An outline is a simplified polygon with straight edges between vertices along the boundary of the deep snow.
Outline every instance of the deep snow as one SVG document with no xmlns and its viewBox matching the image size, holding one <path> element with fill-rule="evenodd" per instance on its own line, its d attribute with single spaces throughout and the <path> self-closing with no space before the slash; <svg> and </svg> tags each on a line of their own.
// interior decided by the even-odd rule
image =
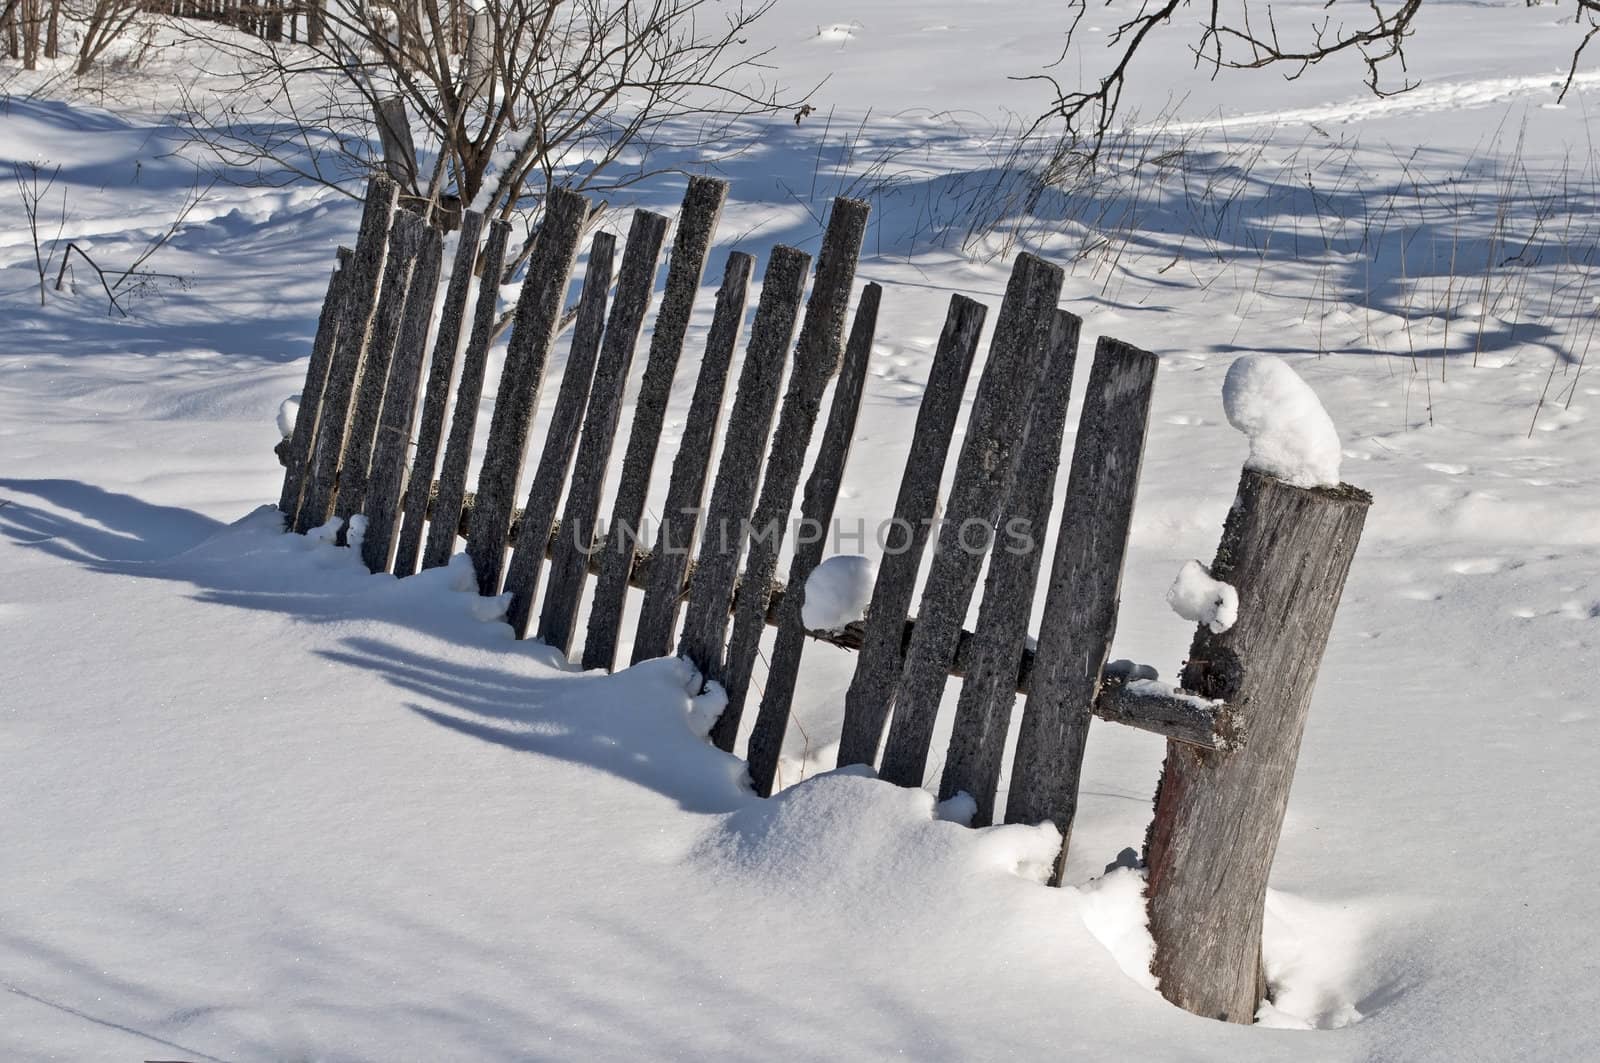
<svg viewBox="0 0 1600 1063">
<path fill-rule="evenodd" d="M 1339 424 L 1341 475 L 1377 496 L 1318 685 L 1268 903 L 1267 966 L 1277 997 L 1254 1029 L 1184 1015 L 1147 988 L 1134 870 L 1105 870 L 1142 839 L 1163 747 L 1151 736 L 1096 723 L 1064 891 L 1037 885 L 1045 829 L 967 830 L 927 795 L 830 769 L 851 657 L 810 644 L 776 800 L 762 803 L 739 787 L 741 765 L 698 739 L 718 704 L 669 661 L 606 677 L 573 673 L 536 642 L 517 643 L 452 569 L 402 581 L 366 575 L 347 549 L 275 534 L 277 408 L 299 386 L 333 247 L 354 232 L 353 204 L 320 188 L 215 189 L 153 264 L 188 281 L 146 290 L 115 320 L 87 282 L 41 306 L 16 201 L 0 200 L 0 292 L 9 325 L 0 353 L 0 966 L 0 1054 L 16 1059 L 787 1058 L 1588 1059 L 1600 1053 L 1600 934 L 1592 910 L 1592 768 L 1600 727 L 1590 676 L 1600 658 L 1600 479 L 1595 386 L 1577 364 L 1594 330 L 1592 189 L 1578 173 L 1549 216 L 1570 256 L 1497 271 L 1487 297 L 1447 271 L 1454 239 L 1479 271 L 1513 126 L 1530 187 L 1504 201 L 1527 223 L 1569 145 L 1584 158 L 1593 74 L 1562 110 L 1549 109 L 1549 83 L 1570 49 L 1570 8 L 1439 2 L 1413 59 L 1424 88 L 1386 102 L 1362 96 L 1350 70 L 1184 79 L 1181 111 L 1217 154 L 1282 120 L 1227 214 L 1178 194 L 1126 207 L 1136 226 L 1085 213 L 1022 228 L 1023 244 L 1065 262 L 1101 237 L 1124 253 L 1077 260 L 1063 296 L 1093 338 L 1110 333 L 1163 355 L 1114 652 L 1175 676 L 1192 632 L 1163 599 L 1181 562 L 1210 558 L 1249 443 L 1228 425 L 1221 396 L 1227 368 L 1241 352 L 1281 356 Z M 775 121 L 741 161 L 708 278 L 727 249 L 816 244 L 816 211 L 886 151 L 903 151 L 904 180 L 877 193 L 861 278 L 885 284 L 878 343 L 838 518 L 883 519 L 949 292 L 997 303 L 1008 266 L 930 240 L 941 211 L 996 175 L 997 108 L 1033 109 L 1006 78 L 1054 58 L 1058 10 L 938 0 L 919 6 L 779 3 L 769 28 L 793 80 L 832 74 L 818 98 L 832 123 Z M 11 98 L 0 115 L 0 156 L 62 162 L 69 237 L 124 262 L 170 222 L 195 180 L 166 123 L 138 108 L 168 91 L 160 69 L 102 99 Z M 1416 157 L 1470 207 L 1455 235 L 1447 213 L 1395 213 L 1388 244 L 1317 236 L 1316 222 L 1374 216 L 1416 178 Z M 1352 180 L 1290 197 L 1312 155 L 1350 147 Z M 640 202 L 670 211 L 682 181 L 642 185 Z M 664 454 L 681 425 L 692 374 L 677 381 Z M 689 350 L 703 339 L 711 302 L 703 293 Z M 1176 44 L 1149 64 L 1188 71 Z M 1148 116 L 1167 99 L 1166 84 L 1137 100 Z"/>
</svg>

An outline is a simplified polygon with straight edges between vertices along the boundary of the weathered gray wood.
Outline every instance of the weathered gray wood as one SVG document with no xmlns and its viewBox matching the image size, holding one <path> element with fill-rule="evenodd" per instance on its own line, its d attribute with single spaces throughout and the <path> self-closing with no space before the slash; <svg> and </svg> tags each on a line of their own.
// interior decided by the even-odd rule
<svg viewBox="0 0 1600 1063">
<path fill-rule="evenodd" d="M 381 149 L 385 170 L 390 178 L 408 188 L 415 187 L 416 169 L 416 154 L 404 98 L 395 94 L 373 102 L 374 121 L 379 133 Z"/>
<path fill-rule="evenodd" d="M 1158 358 L 1149 353 L 1103 336 L 1099 341 L 1084 399 L 1043 614 L 1008 792 L 1006 822 L 1014 823 L 1053 822 L 1065 839 L 1052 881 L 1058 881 L 1071 833 L 1089 724 L 1115 631 L 1120 585 L 1141 465 Z"/>
<path fill-rule="evenodd" d="M 488 352 L 496 325 L 499 283 L 511 230 L 508 222 L 492 221 L 479 266 L 480 284 L 469 340 L 463 355 L 453 412 L 437 486 L 433 489 L 429 510 L 429 528 L 422 564 L 425 569 L 445 565 L 452 556 L 464 509 L 466 485 L 486 371 Z"/>
<path fill-rule="evenodd" d="M 507 617 L 518 638 L 525 636 L 546 552 L 548 533 L 568 477 L 594 375 L 595 365 L 604 331 L 608 295 L 615 264 L 616 239 L 611 233 L 599 232 L 593 238 L 573 332 L 573 339 L 536 471 L 523 512 L 525 518 L 517 536 L 504 587 L 511 596 Z"/>
<path fill-rule="evenodd" d="M 690 181 L 679 216 L 663 297 L 656 316 L 645 371 L 633 406 L 631 426 L 605 544 L 601 551 L 602 563 L 591 604 L 582 661 L 584 669 L 614 668 L 630 569 L 673 382 L 708 253 L 728 190 L 726 181 L 697 176 Z"/>
<path fill-rule="evenodd" d="M 1039 385 L 1046 339 L 1063 279 L 1062 270 L 1026 252 L 1018 257 L 997 322 L 986 366 L 978 386 L 949 501 L 921 601 L 919 616 L 893 698 L 893 710 L 880 777 L 904 786 L 921 786 L 935 720 L 964 617 L 993 536 L 1017 459 L 1031 401 Z"/>
<path fill-rule="evenodd" d="M 769 593 L 811 437 L 826 386 L 838 370 L 844 347 L 844 328 L 858 255 L 864 237 L 869 208 L 864 201 L 836 197 L 824 238 L 789 381 L 764 474 L 745 565 L 736 600 L 732 633 L 721 669 L 713 675 L 724 685 L 728 703 L 708 736 L 714 744 L 728 752 L 733 749 L 764 631 Z"/>
<path fill-rule="evenodd" d="M 305 382 L 302 389 L 294 426 L 285 455 L 285 475 L 278 508 L 284 514 L 287 528 L 294 526 L 309 468 L 322 401 L 337 336 L 344 277 L 336 268 L 331 274 L 312 347 Z"/>
<path fill-rule="evenodd" d="M 1249 729 L 1243 717 L 1235 707 L 1222 700 L 1208 699 L 1180 690 L 1170 689 L 1149 681 L 1128 682 L 1124 677 L 1104 672 L 1101 686 L 1092 711 L 1098 718 L 1160 735 L 1176 743 L 1226 753 L 1245 748 Z"/>
<path fill-rule="evenodd" d="M 566 654 L 570 653 L 579 602 L 587 571 L 587 558 L 593 550 L 599 509 L 622 407 L 624 391 L 643 321 L 649 306 L 668 222 L 663 215 L 636 210 L 625 247 L 616 293 L 606 327 L 602 349 L 596 365 L 572 479 L 561 521 L 562 532 L 552 561 L 538 628 L 538 639 Z M 526 631 L 526 623 L 518 627 L 519 636 Z"/>
<path fill-rule="evenodd" d="M 490 424 L 487 446 L 475 496 L 477 508 L 467 547 L 481 595 L 491 596 L 499 593 L 514 497 L 524 462 L 530 425 L 539 400 L 549 354 L 554 342 L 589 207 L 586 197 L 559 187 L 550 193 L 535 242 L 517 308 Z"/>
<path fill-rule="evenodd" d="M 1167 999 L 1198 1015 L 1250 1024 L 1266 991 L 1261 966 L 1261 937 L 1267 880 L 1280 834 L 1316 677 L 1372 498 L 1354 487 L 1298 489 L 1257 471 L 1246 470 L 1225 524 L 1212 573 L 1239 591 L 1239 618 L 1226 633 L 1198 627 L 1183 674 L 1184 686 L 1235 705 L 1249 726 L 1250 740 L 1242 751 L 1224 755 L 1169 744 L 1146 847 L 1148 912 L 1156 950 L 1153 968 Z"/>
<path fill-rule="evenodd" d="M 732 356 L 741 331 L 754 259 L 741 251 L 729 253 L 710 331 L 673 468 L 656 543 L 651 555 L 656 560 L 643 598 L 632 650 L 632 663 L 667 655 L 671 647 L 684 591 L 685 576 L 694 547 L 712 461 L 711 453 L 722 418 L 724 397 Z"/>
<path fill-rule="evenodd" d="M 720 458 L 693 573 L 688 582 L 688 599 L 678 652 L 691 661 L 704 677 L 713 678 L 721 668 L 730 610 L 760 474 L 811 259 L 808 254 L 784 245 L 776 245 L 770 254 Z"/>
<path fill-rule="evenodd" d="M 860 297 L 818 454 L 803 491 L 800 526 L 805 534 L 797 537 L 786 585 L 794 591 L 785 597 L 758 713 L 748 743 L 749 773 L 757 794 L 771 796 L 804 648 L 806 630 L 801 616 L 806 581 L 823 558 L 857 422 L 874 338 L 882 288 L 869 282 Z"/>
<path fill-rule="evenodd" d="M 402 209 L 397 211 L 390 232 L 383 284 L 367 350 L 353 394 L 343 457 L 338 473 L 334 511 L 336 516 L 346 520 L 362 511 L 367 491 L 371 459 L 394 353 L 405 315 L 406 299 L 423 244 L 426 225 L 418 214 Z M 340 541 L 344 541 L 345 530 L 341 530 Z"/>
<path fill-rule="evenodd" d="M 937 508 L 939 490 L 955 426 L 987 312 L 985 306 L 960 294 L 952 296 L 919 409 L 892 519 L 882 537 L 882 556 L 862 632 L 860 654 L 847 693 L 837 764 L 874 764 L 901 669 L 909 611 L 923 554 Z"/>
<path fill-rule="evenodd" d="M 1045 549 L 1081 324 L 1077 316 L 1057 309 L 1047 341 L 1045 374 L 1031 411 L 1021 457 L 1000 526 L 1000 542 L 991 557 L 974 638 L 958 704 L 939 791 L 941 801 L 965 791 L 977 805 L 971 826 L 990 826 L 1006 740 L 1016 696 L 1016 681 L 1026 644 L 1040 565 Z"/>
<path fill-rule="evenodd" d="M 363 512 L 367 521 L 361 544 L 362 559 L 372 573 L 387 571 L 393 552 L 405 483 L 407 463 L 426 347 L 441 268 L 442 242 L 439 231 L 427 226 L 409 283 L 402 323 L 396 342 L 375 440 Z"/>
<path fill-rule="evenodd" d="M 369 180 L 355 253 L 349 265 L 339 317 L 337 337 L 322 398 L 311 467 L 293 530 L 302 533 L 327 521 L 332 513 L 354 391 L 371 336 L 372 324 L 381 293 L 388 235 L 395 212 L 398 188 L 386 178 L 375 176 Z"/>
<path fill-rule="evenodd" d="M 478 255 L 478 244 L 483 224 L 483 214 L 471 211 L 464 213 L 450 278 L 442 307 L 418 426 L 393 569 L 396 576 L 409 576 L 416 571 L 422 544 L 429 493 L 437 469 L 449 396 L 454 386 L 469 292 Z"/>
</svg>

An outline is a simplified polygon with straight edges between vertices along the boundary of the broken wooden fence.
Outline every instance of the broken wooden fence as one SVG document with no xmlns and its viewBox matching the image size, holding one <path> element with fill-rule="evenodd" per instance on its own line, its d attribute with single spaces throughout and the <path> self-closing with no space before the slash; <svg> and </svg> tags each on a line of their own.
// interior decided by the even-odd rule
<svg viewBox="0 0 1600 1063">
<path fill-rule="evenodd" d="M 436 323 L 430 321 L 442 271 L 440 234 L 397 203 L 395 185 L 378 176 L 369 187 L 356 244 L 330 278 L 294 432 L 279 448 L 287 469 L 280 505 L 293 531 L 361 516 L 360 554 L 370 569 L 404 575 L 448 562 L 461 535 L 482 595 L 509 594 L 509 623 L 570 654 L 592 574 L 582 665 L 611 670 L 618 661 L 628 588 L 643 591 L 629 661 L 679 652 L 728 695 L 711 740 L 731 753 L 744 721 L 766 626 L 778 628 L 745 748 L 755 791 L 772 794 L 807 636 L 859 652 L 846 700 L 838 763 L 878 765 L 884 780 L 924 786 L 936 720 L 950 677 L 963 679 L 937 792 L 975 800 L 974 826 L 992 822 L 1018 695 L 1025 695 L 1004 807 L 1008 823 L 1055 823 L 1065 839 L 1052 879 L 1059 882 L 1072 832 L 1090 716 L 1164 735 L 1169 749 L 1147 848 L 1151 920 L 1163 993 L 1197 1013 L 1249 1022 L 1260 999 L 1260 928 L 1266 883 L 1317 667 L 1370 498 L 1354 488 L 1305 490 L 1247 471 L 1211 571 L 1240 592 L 1240 623 L 1221 635 L 1200 627 L 1179 690 L 1108 667 L 1157 366 L 1155 355 L 1107 337 L 1095 345 L 1059 515 L 1052 515 L 1082 323 L 1059 305 L 1063 271 L 1030 253 L 1016 259 L 958 448 L 954 434 L 987 313 L 983 304 L 955 294 L 934 355 L 865 619 L 828 633 L 804 630 L 800 606 L 806 579 L 823 558 L 821 537 L 797 538 L 785 583 L 774 578 L 798 488 L 802 527 L 828 527 L 845 473 L 871 356 L 881 289 L 869 283 L 849 314 L 868 206 L 836 199 L 816 258 L 780 244 L 769 255 L 714 472 L 712 460 L 755 263 L 737 250 L 727 255 L 655 541 L 638 542 L 670 397 L 727 189 L 721 180 L 690 180 L 635 400 L 623 401 L 670 224 L 662 215 L 634 211 L 617 267 L 615 236 L 593 235 L 559 388 L 523 507 L 514 504 L 591 204 L 560 189 L 547 202 L 516 310 L 473 493 L 467 489 L 509 226 L 465 215 Z M 599 521 L 624 412 L 628 431 L 608 525 Z M 1048 552 L 1039 638 L 1030 646 L 1029 621 Z M 809 476 L 803 466 L 831 383 L 832 395 Z M 918 575 L 931 541 L 934 549 L 916 606 Z M 955 449 L 953 477 L 940 502 L 948 455 Z M 976 628 L 961 626 L 977 594 Z"/>
</svg>

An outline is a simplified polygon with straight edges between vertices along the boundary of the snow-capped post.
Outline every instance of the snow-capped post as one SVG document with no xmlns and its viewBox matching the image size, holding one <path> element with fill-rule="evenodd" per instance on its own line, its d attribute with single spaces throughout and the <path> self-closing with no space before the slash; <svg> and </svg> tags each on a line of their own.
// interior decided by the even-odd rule
<svg viewBox="0 0 1600 1063">
<path fill-rule="evenodd" d="M 569 476 L 603 334 L 610 285 L 615 265 L 616 237 L 600 231 L 592 240 L 575 322 L 572 343 L 536 470 L 522 514 L 505 580 L 505 590 L 512 595 L 506 618 L 519 638 L 525 635 L 549 541 L 553 519 Z"/>
<path fill-rule="evenodd" d="M 732 356 L 740 335 L 754 263 L 752 256 L 736 251 L 729 254 L 699 372 L 672 471 L 633 644 L 631 663 L 668 655 L 677 625 L 689 557 L 695 546 L 700 515 L 712 462 L 711 454 L 722 418 L 724 399 Z"/>
<path fill-rule="evenodd" d="M 955 655 L 964 617 L 990 546 L 1019 454 L 1029 412 L 1039 392 L 1047 338 L 1064 278 L 1062 269 L 1029 253 L 1022 253 L 1013 268 L 957 462 L 956 475 L 892 705 L 893 710 L 880 776 L 901 786 L 922 786 L 937 710 Z"/>
<path fill-rule="evenodd" d="M 368 518 L 361 546 L 363 561 L 372 573 L 388 571 L 399 523 L 400 507 L 427 341 L 441 269 L 442 245 L 440 231 L 427 225 L 408 289 L 405 308 L 379 418 L 363 512 Z"/>
<path fill-rule="evenodd" d="M 875 334 L 882 287 L 869 282 L 860 296 L 818 453 L 803 492 L 801 511 L 803 537 L 798 534 L 786 584 L 793 592 L 785 594 L 758 714 L 748 742 L 748 770 L 756 792 L 764 797 L 772 794 L 805 642 L 806 628 L 801 615 L 805 583 L 829 547 L 829 532 L 853 439 Z"/>
<path fill-rule="evenodd" d="M 337 267 L 331 274 L 321 311 L 293 429 L 285 453 L 285 475 L 279 503 L 287 527 L 293 527 L 300 505 L 321 412 L 322 398 L 336 341 L 343 289 L 348 277 Z"/>
<path fill-rule="evenodd" d="M 623 612 L 639 531 L 672 386 L 708 254 L 729 188 L 724 180 L 696 176 L 690 180 L 679 215 L 663 296 L 655 317 L 646 366 L 633 408 L 632 422 L 591 605 L 582 661 L 584 669 L 614 668 Z"/>
<path fill-rule="evenodd" d="M 720 672 L 731 605 L 761 469 L 794 334 L 811 258 L 806 252 L 777 244 L 769 255 L 750 338 L 729 420 L 693 573 L 689 581 L 685 619 L 677 653 L 689 659 L 706 679 L 715 679 Z"/>
<path fill-rule="evenodd" d="M 539 639 L 567 654 L 571 649 L 581 592 L 587 574 L 606 475 L 621 414 L 624 389 L 644 319 L 650 303 L 669 219 L 640 209 L 634 215 L 623 256 L 617 285 L 593 379 L 572 478 L 553 555 L 538 628 Z M 527 623 L 514 625 L 520 637 L 526 633 Z"/>
<path fill-rule="evenodd" d="M 294 531 L 302 533 L 325 522 L 331 514 L 355 385 L 370 340 L 372 323 L 380 296 L 388 234 L 396 207 L 398 188 L 386 178 L 375 175 L 369 182 L 355 250 L 344 281 L 335 345 L 321 399 L 316 437 L 313 444 L 302 501 L 294 522 Z"/>
<path fill-rule="evenodd" d="M 1282 824 L 1316 676 L 1372 497 L 1352 486 L 1300 488 L 1256 469 L 1246 469 L 1227 519 L 1211 575 L 1232 585 L 1239 593 L 1239 619 L 1223 633 L 1199 624 L 1182 675 L 1184 688 L 1236 705 L 1245 718 L 1250 737 L 1242 750 L 1221 754 L 1169 742 L 1145 853 L 1150 929 L 1156 945 L 1153 970 L 1167 999 L 1196 1014 L 1248 1025 L 1265 996 L 1260 946 L 1267 880 Z"/>
<path fill-rule="evenodd" d="M 404 320 L 407 299 L 427 227 L 421 216 L 403 208 L 397 211 L 390 232 L 383 281 L 366 356 L 359 371 L 352 399 L 343 457 L 338 471 L 333 515 L 344 520 L 363 512 L 373 451 L 391 365 Z M 340 541 L 344 542 L 345 530 L 340 531 Z"/>
<path fill-rule="evenodd" d="M 393 570 L 398 577 L 412 575 L 417 569 L 429 499 L 438 462 L 449 395 L 455 381 L 458 351 L 475 267 L 478 260 L 478 244 L 483 224 L 483 214 L 469 210 L 463 215 L 453 265 L 441 311 L 417 431 L 400 532 L 397 542 Z"/>
<path fill-rule="evenodd" d="M 1054 314 L 1045 352 L 1045 375 L 1026 428 L 1021 458 L 1001 516 L 999 545 L 992 554 L 974 636 L 969 652 L 939 792 L 942 801 L 965 791 L 977 803 L 971 826 L 990 826 L 1008 729 L 1016 700 L 1017 678 L 1026 645 L 1041 560 L 1044 556 L 1081 325 L 1078 317 L 1058 308 Z"/>
<path fill-rule="evenodd" d="M 838 765 L 874 763 L 903 659 L 905 626 L 932 520 L 937 509 L 939 489 L 962 400 L 987 312 L 986 306 L 960 294 L 952 296 L 920 404 L 892 518 L 884 535 L 883 551 L 866 616 L 862 644 L 846 697 Z"/>
<path fill-rule="evenodd" d="M 489 349 L 495 327 L 498 305 L 498 287 L 511 230 L 509 223 L 499 219 L 491 222 L 479 269 L 482 279 L 474 309 L 473 321 L 456 388 L 456 398 L 437 487 L 429 511 L 429 528 L 422 561 L 423 569 L 446 565 L 454 551 L 466 494 L 466 480 L 474 442 Z"/>
<path fill-rule="evenodd" d="M 566 292 L 589 211 L 589 200 L 572 190 L 556 188 L 548 196 L 517 307 L 492 416 L 484 459 L 478 482 L 467 550 L 473 564 L 480 595 L 498 595 L 516 487 L 524 464 L 528 433 L 558 328 Z"/>
<path fill-rule="evenodd" d="M 746 562 L 735 600 L 732 633 L 718 678 L 726 690 L 727 704 L 709 735 L 714 744 L 728 752 L 733 749 L 766 623 L 771 586 L 814 426 L 827 385 L 839 369 L 845 343 L 845 326 L 856 267 L 870 208 L 866 201 L 835 197 L 815 269 L 815 276 L 794 356 L 794 364 L 778 418 L 756 508 Z"/>
<path fill-rule="evenodd" d="M 1100 691 L 1118 614 L 1119 594 L 1158 363 L 1157 356 L 1105 336 L 1098 341 L 1077 433 L 1052 566 L 1008 790 L 1007 823 L 1053 822 L 1064 836 L 1052 880 L 1059 883 L 1076 808 L 1080 771 L 1091 715 Z"/>
</svg>

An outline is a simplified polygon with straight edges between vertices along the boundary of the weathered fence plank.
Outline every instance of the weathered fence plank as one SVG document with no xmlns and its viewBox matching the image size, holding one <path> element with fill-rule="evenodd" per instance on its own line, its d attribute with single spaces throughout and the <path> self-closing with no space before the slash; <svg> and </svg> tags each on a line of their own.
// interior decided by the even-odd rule
<svg viewBox="0 0 1600 1063">
<path fill-rule="evenodd" d="M 483 214 L 469 210 L 463 216 L 455 257 L 440 316 L 416 437 L 393 569 L 396 576 L 409 576 L 416 571 L 422 544 L 429 494 L 438 464 L 446 410 L 456 376 L 459 349 L 483 222 Z"/>
<path fill-rule="evenodd" d="M 339 312 L 337 337 L 321 402 L 318 429 L 300 509 L 295 518 L 294 531 L 302 533 L 327 521 L 331 515 L 356 381 L 367 352 L 374 314 L 380 297 L 388 235 L 396 208 L 398 188 L 386 178 L 374 176 L 369 182 L 356 246 L 344 283 L 344 298 Z"/>
<path fill-rule="evenodd" d="M 941 801 L 964 791 L 977 802 L 972 827 L 991 825 L 1006 738 L 1016 698 L 1016 680 L 1026 644 L 1041 560 L 1045 550 L 1081 323 L 1077 317 L 1063 310 L 1056 310 L 1047 342 L 1045 377 L 1030 414 L 1021 457 L 1000 525 L 1006 540 L 992 554 L 939 791 Z M 1020 531 L 1027 543 L 1015 543 L 1010 536 Z"/>
<path fill-rule="evenodd" d="M 729 253 L 700 369 L 674 463 L 658 536 L 651 556 L 654 560 L 643 598 L 632 650 L 632 664 L 669 653 L 677 625 L 686 572 L 694 547 L 712 461 L 712 451 L 722 418 L 724 397 L 732 356 L 740 335 L 755 259 L 741 252 Z"/>
<path fill-rule="evenodd" d="M 349 278 L 337 268 L 331 273 L 312 348 L 305 382 L 302 389 L 294 426 L 285 455 L 286 470 L 278 508 L 285 515 L 286 527 L 293 527 L 299 508 L 313 450 L 324 390 L 336 341 L 344 282 Z"/>
<path fill-rule="evenodd" d="M 523 468 L 529 430 L 542 386 L 548 357 L 555 340 L 565 296 L 589 209 L 589 200 L 573 191 L 555 188 L 547 200 L 520 297 L 491 420 L 487 446 L 475 496 L 476 508 L 467 550 L 472 562 L 480 594 L 491 596 L 499 593 L 515 490 Z"/>
<path fill-rule="evenodd" d="M 1198 627 L 1184 672 L 1184 686 L 1241 707 L 1251 736 L 1243 751 L 1222 755 L 1169 744 L 1146 848 L 1150 927 L 1156 946 L 1153 970 L 1167 999 L 1198 1015 L 1250 1024 L 1266 992 L 1260 957 L 1266 883 L 1281 830 L 1316 677 L 1372 498 L 1355 487 L 1299 489 L 1258 471 L 1244 471 L 1212 568 L 1213 577 L 1232 584 L 1239 594 L 1238 621 L 1224 633 Z"/>
<path fill-rule="evenodd" d="M 721 666 L 730 610 L 762 464 L 767 446 L 811 259 L 804 251 L 777 244 L 770 254 L 720 458 L 689 591 L 678 654 L 687 657 L 706 679 L 714 678 Z"/>
<path fill-rule="evenodd" d="M 824 238 L 784 400 L 780 409 L 753 522 L 746 563 L 736 599 L 732 632 L 721 668 L 713 675 L 724 685 L 728 703 L 710 733 L 712 742 L 726 751 L 732 750 L 749 690 L 764 628 L 769 592 L 812 433 L 827 383 L 837 373 L 844 348 L 844 329 L 857 260 L 864 237 L 869 208 L 866 202 L 838 197 L 834 202 Z"/>
<path fill-rule="evenodd" d="M 408 285 L 404 315 L 397 339 L 377 430 L 363 511 L 367 519 L 361 545 L 362 559 L 374 574 L 388 569 L 398 528 L 399 510 L 405 484 L 406 467 L 424 358 L 441 268 L 442 243 L 439 231 L 425 226 L 421 247 Z"/>
<path fill-rule="evenodd" d="M 409 210 L 397 210 L 389 236 L 383 282 L 370 339 L 354 391 L 343 456 L 338 472 L 334 506 L 334 516 L 346 520 L 362 511 L 366 496 L 372 455 L 391 365 L 404 321 L 408 296 L 427 228 L 421 217 Z M 340 531 L 340 541 L 344 542 L 345 530 Z"/>
<path fill-rule="evenodd" d="M 526 633 L 554 516 L 569 474 L 603 336 L 609 289 L 615 264 L 615 236 L 601 231 L 593 239 L 574 326 L 573 338 L 558 394 L 507 571 L 505 590 L 512 595 L 506 617 L 519 638 Z"/>
<path fill-rule="evenodd" d="M 882 555 L 865 623 L 859 657 L 846 696 L 838 765 L 874 764 L 903 660 L 906 622 L 930 528 L 937 509 L 939 489 L 966 385 L 987 313 L 985 306 L 965 296 L 953 295 L 918 412 L 893 516 L 881 541 Z"/>
<path fill-rule="evenodd" d="M 509 223 L 496 219 L 490 225 L 479 268 L 481 278 L 469 340 L 463 355 L 453 412 L 437 486 L 429 508 L 429 529 L 422 562 L 424 569 L 445 565 L 453 554 L 464 507 L 468 471 L 475 438 L 488 355 L 497 317 L 499 282 L 511 231 Z"/>
<path fill-rule="evenodd" d="M 965 615 L 996 526 L 1016 461 L 1029 410 L 1040 380 L 1044 346 L 1063 279 L 1061 269 L 1025 252 L 1017 260 L 998 319 L 986 367 L 979 383 L 939 539 L 893 701 L 893 710 L 880 776 L 903 786 L 921 786 L 938 708 Z"/>
<path fill-rule="evenodd" d="M 807 635 L 801 615 L 806 581 L 823 558 L 863 396 L 881 297 L 881 286 L 869 282 L 860 297 L 819 450 L 802 496 L 801 525 L 805 535 L 797 534 L 776 638 L 760 705 L 748 744 L 749 772 L 757 794 L 771 796 Z"/>
<path fill-rule="evenodd" d="M 1053 822 L 1063 835 L 1063 846 L 1052 881 L 1059 881 L 1071 835 L 1089 721 L 1115 631 L 1121 581 L 1145 441 L 1158 358 L 1149 353 L 1103 336 L 1099 341 L 1085 395 L 1041 624 L 1008 792 L 1006 822 L 1014 823 Z"/>
<path fill-rule="evenodd" d="M 584 669 L 614 668 L 629 574 L 674 377 L 710 247 L 727 193 L 727 182 L 712 178 L 692 177 L 680 211 L 663 297 L 655 319 L 646 366 L 632 412 L 632 423 L 589 616 L 582 661 Z"/>
<path fill-rule="evenodd" d="M 588 557 L 592 552 L 599 509 L 622 406 L 623 394 L 644 319 L 648 309 L 668 222 L 662 215 L 636 210 L 624 251 L 618 283 L 591 389 L 573 474 L 563 513 L 538 627 L 538 639 L 569 655 L 586 571 Z M 525 634 L 526 623 L 517 632 Z"/>
</svg>

